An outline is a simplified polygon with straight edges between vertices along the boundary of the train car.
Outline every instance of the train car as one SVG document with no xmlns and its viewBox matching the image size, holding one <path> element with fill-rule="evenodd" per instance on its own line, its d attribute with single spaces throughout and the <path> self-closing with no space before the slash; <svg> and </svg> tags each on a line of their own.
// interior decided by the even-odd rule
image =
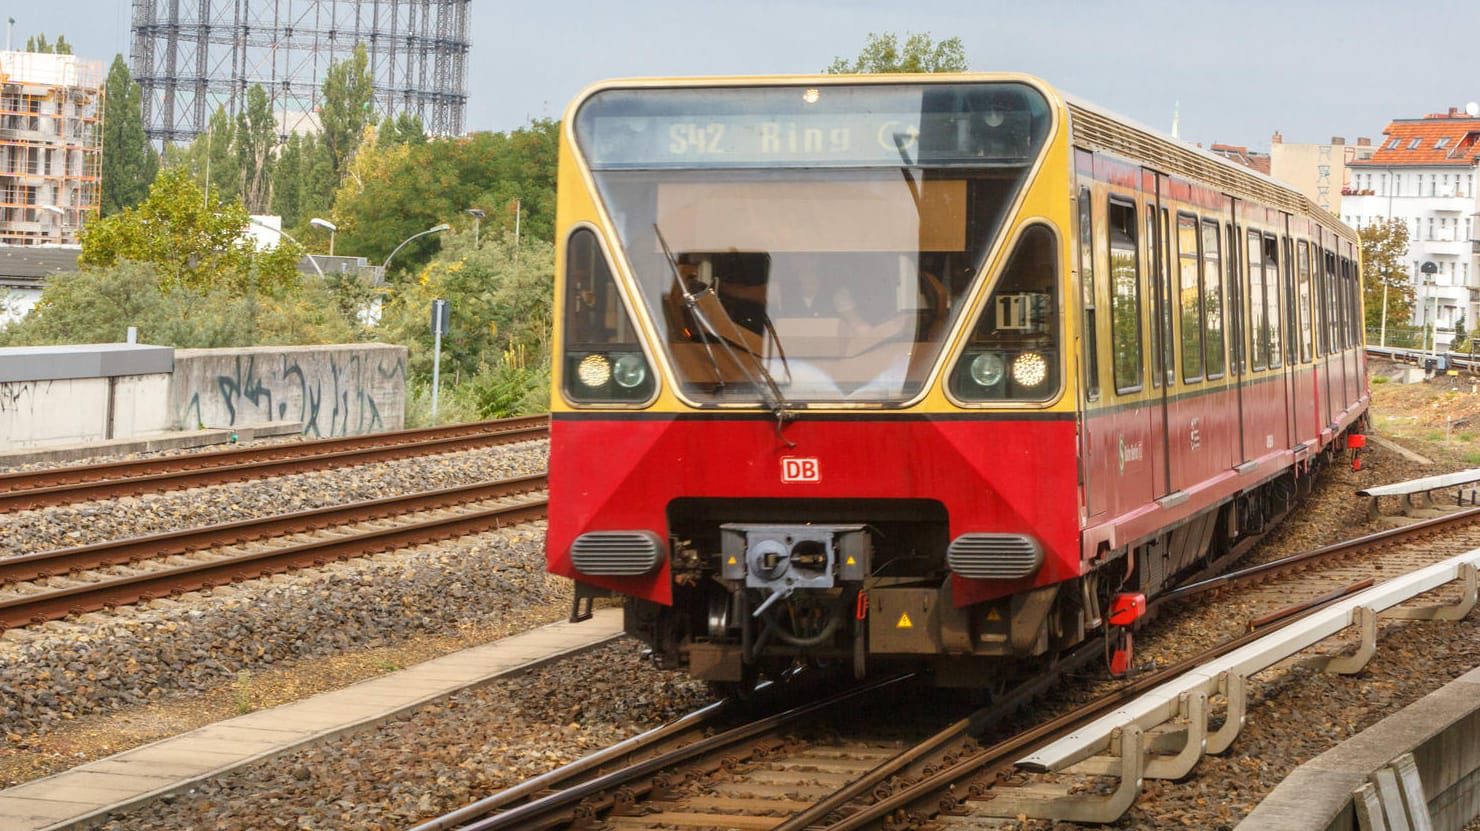
<svg viewBox="0 0 1480 831">
<path fill-rule="evenodd" d="M 560 146 L 547 568 L 576 582 L 573 620 L 589 615 L 595 597 L 625 596 L 625 628 L 663 665 L 740 688 L 801 661 L 849 666 L 857 674 L 911 667 L 946 685 L 982 686 L 1001 681 L 1105 632 L 1116 672 L 1130 665 L 1129 632 L 1150 597 L 1258 535 L 1292 509 L 1318 467 L 1356 443 L 1369 397 L 1364 368 L 1358 237 L 1335 217 L 1278 182 L 1062 94 L 1037 78 L 1016 74 L 619 80 L 591 86 L 567 110 Z"/>
</svg>

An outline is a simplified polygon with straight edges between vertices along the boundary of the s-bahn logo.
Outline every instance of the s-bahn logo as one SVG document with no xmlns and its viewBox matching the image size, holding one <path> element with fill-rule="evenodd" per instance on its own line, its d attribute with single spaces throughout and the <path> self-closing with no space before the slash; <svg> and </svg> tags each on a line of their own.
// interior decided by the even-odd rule
<svg viewBox="0 0 1480 831">
<path fill-rule="evenodd" d="M 1142 446 L 1139 442 L 1127 445 L 1122 435 L 1118 440 L 1119 471 L 1123 474 L 1127 462 L 1139 462 L 1142 458 Z"/>
<path fill-rule="evenodd" d="M 817 458 L 783 457 L 781 461 L 781 479 L 783 483 L 811 483 L 820 481 L 820 466 Z"/>
</svg>

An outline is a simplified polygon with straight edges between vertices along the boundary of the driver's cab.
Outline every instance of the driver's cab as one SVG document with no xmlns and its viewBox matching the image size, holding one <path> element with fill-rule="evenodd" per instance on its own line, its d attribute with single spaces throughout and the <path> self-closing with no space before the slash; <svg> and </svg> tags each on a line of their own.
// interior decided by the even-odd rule
<svg viewBox="0 0 1480 831">
<path fill-rule="evenodd" d="M 786 251 L 782 252 L 684 252 L 675 256 L 680 281 L 664 296 L 669 340 L 675 355 L 696 352 L 692 344 L 702 344 L 710 369 L 684 373 L 690 378 L 714 377 L 712 390 L 747 379 L 759 367 L 769 372 L 792 404 L 818 399 L 896 398 L 923 383 L 929 367 L 915 356 L 935 353 L 935 349 L 917 350 L 916 344 L 938 342 L 951 313 L 951 296 L 939 278 L 918 266 L 917 256 L 885 252 Z"/>
</svg>

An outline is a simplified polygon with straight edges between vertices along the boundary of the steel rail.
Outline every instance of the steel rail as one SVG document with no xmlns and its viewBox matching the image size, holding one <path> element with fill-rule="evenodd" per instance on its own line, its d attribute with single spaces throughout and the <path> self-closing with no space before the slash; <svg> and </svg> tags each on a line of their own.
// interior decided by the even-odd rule
<svg viewBox="0 0 1480 831">
<path fill-rule="evenodd" d="M 368 446 L 262 459 L 233 457 L 225 463 L 209 467 L 141 473 L 125 478 L 112 478 L 50 485 L 0 493 L 0 513 L 99 499 L 210 485 L 407 458 L 460 451 L 540 439 L 548 436 L 548 426 L 525 426 L 435 438 L 430 440 Z"/>
<path fill-rule="evenodd" d="M 816 701 L 768 716 L 623 768 L 463 826 L 466 831 L 500 831 L 546 829 L 574 819 L 581 802 L 595 796 L 625 788 L 636 791 L 633 785 L 637 780 L 653 777 L 665 771 L 760 739 L 766 734 L 823 710 L 908 680 L 913 675 L 900 675 L 869 682 L 829 695 Z"/>
<path fill-rule="evenodd" d="M 298 568 L 321 566 L 332 562 L 474 534 L 544 518 L 547 501 L 538 499 L 407 525 L 251 553 L 233 559 L 188 565 L 0 601 L 0 630 L 64 618 L 70 615 L 101 610 L 257 578 Z"/>
<path fill-rule="evenodd" d="M 123 460 L 85 465 L 73 465 L 37 470 L 0 473 L 0 493 L 79 482 L 121 478 L 178 470 L 207 468 L 225 464 L 277 458 L 300 458 L 306 455 L 372 447 L 414 443 L 429 440 L 548 425 L 548 416 L 536 416 L 328 438 L 290 444 L 277 444 L 258 447 L 240 447 L 144 459 Z"/>
<path fill-rule="evenodd" d="M 508 497 L 547 489 L 545 474 L 530 475 L 270 516 L 183 530 L 41 552 L 0 559 L 0 586 L 183 554 L 204 549 L 319 530 L 330 527 Z"/>
</svg>

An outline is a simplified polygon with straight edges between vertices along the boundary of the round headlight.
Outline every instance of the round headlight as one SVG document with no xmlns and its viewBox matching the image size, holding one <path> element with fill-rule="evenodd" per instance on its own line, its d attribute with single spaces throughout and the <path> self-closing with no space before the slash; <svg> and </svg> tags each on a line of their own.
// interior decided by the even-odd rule
<svg viewBox="0 0 1480 831">
<path fill-rule="evenodd" d="M 983 353 L 976 356 L 971 362 L 969 368 L 969 373 L 972 380 L 981 387 L 993 387 L 1000 383 L 1004 377 L 1005 367 L 1001 357 L 995 353 Z"/>
<path fill-rule="evenodd" d="M 611 378 L 611 364 L 605 355 L 591 354 L 582 359 L 578 365 L 577 374 L 581 384 L 591 388 L 598 388 L 606 385 Z"/>
<path fill-rule="evenodd" d="M 616 384 L 625 389 L 632 389 L 638 387 L 646 380 L 647 368 L 643 355 L 630 354 L 624 354 L 617 358 L 612 368 L 612 377 Z"/>
<path fill-rule="evenodd" d="M 1041 354 L 1034 352 L 1026 352 L 1017 356 L 1013 362 L 1012 372 L 1014 382 L 1021 386 L 1030 388 L 1040 385 L 1047 379 L 1048 371 L 1047 361 Z"/>
</svg>

